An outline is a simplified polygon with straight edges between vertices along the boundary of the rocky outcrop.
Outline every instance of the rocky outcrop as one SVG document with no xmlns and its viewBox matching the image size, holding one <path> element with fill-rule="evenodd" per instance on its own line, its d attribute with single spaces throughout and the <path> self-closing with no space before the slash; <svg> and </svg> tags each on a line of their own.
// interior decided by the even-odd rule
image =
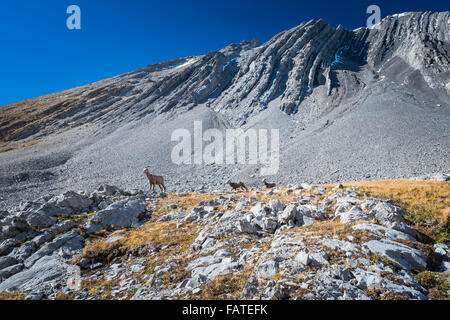
<svg viewBox="0 0 450 320">
<path fill-rule="evenodd" d="M 125 228 L 128 227 L 135 227 L 139 226 L 139 222 L 145 218 L 146 211 L 144 202 L 139 200 L 132 201 L 126 200 L 115 202 L 106 208 L 98 212 L 90 219 L 88 221 L 86 225 L 86 229 L 88 233 L 94 233 L 111 226 L 116 226 Z"/>
<path fill-rule="evenodd" d="M 189 231 L 185 236 L 189 241 L 186 248 L 171 256 L 170 249 L 179 247 L 182 243 L 174 243 L 162 247 L 158 245 L 160 235 L 156 236 L 156 243 L 145 243 L 141 249 L 128 252 L 122 259 L 114 259 L 120 250 L 113 255 L 99 252 L 99 257 L 77 259 L 83 278 L 117 283 L 109 293 L 112 298 L 153 299 L 188 297 L 195 297 L 212 283 L 224 277 L 236 277 L 236 283 L 244 283 L 239 298 L 244 299 L 365 299 L 399 297 L 410 299 L 428 299 L 428 292 L 414 280 L 412 273 L 427 270 L 448 274 L 450 257 L 446 244 L 438 244 L 423 251 L 417 232 L 407 225 L 403 217 L 406 211 L 388 201 L 361 196 L 357 188 L 336 188 L 292 186 L 284 190 L 280 188 L 270 191 L 270 201 L 264 202 L 258 199 L 259 191 L 254 191 L 255 196 L 240 196 L 218 191 L 216 197 L 188 207 L 165 203 L 165 198 L 148 198 L 140 191 L 126 192 L 111 186 L 103 187 L 90 194 L 69 192 L 47 199 L 90 199 L 74 202 L 85 204 L 79 207 L 70 201 L 58 203 L 74 210 L 72 214 L 51 226 L 43 228 L 32 227 L 7 215 L 2 220 L 3 225 L 14 222 L 15 227 L 21 228 L 20 234 L 11 233 L 11 237 L 0 244 L 0 292 L 5 290 L 25 292 L 30 299 L 52 299 L 58 293 L 74 294 L 75 299 L 86 299 L 92 296 L 86 288 L 75 292 L 65 284 L 74 260 L 92 240 L 91 234 L 96 232 L 109 233 L 101 247 L 118 246 L 132 234 L 134 228 L 150 226 L 144 233 L 158 226 L 176 226 L 174 233 L 186 233 L 180 230 L 199 230 L 193 238 Z M 158 203 L 175 210 L 151 220 L 151 211 Z M 31 214 L 43 205 L 21 204 L 14 215 Z M 146 259 L 157 259 L 161 255 L 164 261 L 153 265 L 151 273 L 147 271 Z M 169 197 L 188 197 L 187 193 Z M 164 281 L 178 279 L 169 285 Z M 87 209 L 86 214 L 76 212 Z"/>
<path fill-rule="evenodd" d="M 136 227 L 146 219 L 149 215 L 143 201 L 145 197 L 141 191 L 131 192 L 123 191 L 113 186 L 102 185 L 90 194 L 68 191 L 56 196 L 42 198 L 35 202 L 22 202 L 14 211 L 3 214 L 0 223 L 2 227 L 0 249 L 0 291 L 10 290 L 25 291 L 30 293 L 30 297 L 38 298 L 42 297 L 42 292 L 65 279 L 68 275 L 71 260 L 84 248 L 86 235 L 97 232 L 102 229 Z M 112 203 L 104 209 L 100 209 L 105 202 Z M 120 200 L 115 201 L 110 198 L 121 196 Z"/>
</svg>

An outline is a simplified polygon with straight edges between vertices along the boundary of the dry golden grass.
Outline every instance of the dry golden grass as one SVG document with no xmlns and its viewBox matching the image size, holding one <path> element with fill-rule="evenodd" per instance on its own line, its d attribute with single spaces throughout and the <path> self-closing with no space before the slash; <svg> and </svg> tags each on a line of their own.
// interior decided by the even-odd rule
<svg viewBox="0 0 450 320">
<path fill-rule="evenodd" d="M 304 238 L 306 233 L 311 233 L 311 236 L 325 238 L 332 238 L 336 236 L 340 239 L 345 239 L 349 236 L 355 237 L 355 241 L 360 238 L 369 236 L 369 232 L 365 230 L 353 230 L 352 227 L 353 224 L 344 224 L 337 220 L 327 220 L 323 221 L 319 221 L 311 225 L 303 227 L 296 227 L 292 229 L 287 230 L 284 232 L 294 232 L 298 233 L 297 238 Z M 367 221 L 356 221 L 355 224 L 360 223 L 367 223 Z"/>
<path fill-rule="evenodd" d="M 0 153 L 6 152 L 32 146 L 38 143 L 40 141 L 36 140 L 32 140 L 21 144 L 16 142 L 16 143 L 9 144 L 4 142 L 0 142 Z"/>
<path fill-rule="evenodd" d="M 1 292 L 0 295 L 0 300 L 26 300 L 26 298 L 24 294 L 17 292 Z"/>
<path fill-rule="evenodd" d="M 137 229 L 123 232 L 123 238 L 113 243 L 106 243 L 105 239 L 96 240 L 87 245 L 78 256 L 74 259 L 73 263 L 77 263 L 83 258 L 90 258 L 96 261 L 110 261 L 118 257 L 123 257 L 130 253 L 138 253 L 141 249 L 143 253 L 146 248 L 158 248 L 164 246 L 174 246 L 183 247 L 190 244 L 194 240 L 197 235 L 199 227 L 194 224 L 186 223 L 177 229 L 177 222 L 168 221 L 170 222 L 153 223 L 149 223 Z"/>
<path fill-rule="evenodd" d="M 241 272 L 234 274 L 229 274 L 216 277 L 214 280 L 210 281 L 203 286 L 202 291 L 198 294 L 190 298 L 204 300 L 237 300 L 242 292 L 251 274 L 251 270 L 248 269 Z"/>
<path fill-rule="evenodd" d="M 178 196 L 173 193 L 166 193 L 167 197 L 165 198 L 158 198 L 158 202 L 154 211 L 152 214 L 156 219 L 175 210 L 178 210 L 183 207 L 187 207 L 186 208 L 185 212 L 191 211 L 192 207 L 198 206 L 201 201 L 209 201 L 216 198 L 218 195 L 213 194 L 201 193 L 189 193 L 185 196 Z M 170 206 L 175 205 L 178 207 L 175 209 L 171 209 Z"/>
<path fill-rule="evenodd" d="M 346 187 L 355 186 L 360 188 L 359 193 L 367 193 L 371 196 L 383 199 L 391 199 L 393 203 L 407 210 L 409 213 L 405 218 L 409 224 L 427 237 L 426 242 L 449 242 L 450 216 L 450 182 L 425 181 L 403 180 L 386 180 L 382 181 L 358 182 L 347 183 L 343 185 Z"/>
<path fill-rule="evenodd" d="M 0 147 L 0 153 L 11 151 L 16 149 L 16 147 L 9 146 L 7 147 Z"/>
<path fill-rule="evenodd" d="M 38 143 L 38 140 L 30 140 L 32 141 L 25 142 L 23 145 L 23 147 L 29 147 L 34 145 Z"/>
<path fill-rule="evenodd" d="M 141 256 L 146 258 L 144 263 L 145 269 L 141 272 L 133 276 L 138 282 L 146 285 L 144 276 L 154 273 L 157 266 L 164 266 L 169 258 L 179 265 L 170 272 L 158 278 L 162 281 L 161 285 L 168 289 L 173 288 L 176 284 L 189 276 L 185 269 L 189 260 L 185 257 L 190 253 L 189 246 L 197 235 L 199 227 L 190 223 L 186 223 L 178 227 L 175 222 L 148 223 L 140 228 L 122 232 L 123 238 L 113 243 L 106 244 L 105 239 L 96 240 L 92 242 L 84 248 L 80 254 L 72 263 L 77 263 L 83 258 L 91 258 L 97 261 L 109 264 L 113 262 L 123 262 L 128 258 L 128 254 L 131 253 L 135 256 Z M 111 291 L 113 287 L 117 286 L 120 279 L 109 281 L 102 279 L 100 280 L 86 280 L 82 282 L 82 287 L 88 289 L 90 294 L 100 299 L 107 299 L 118 298 L 111 296 Z M 150 254 L 155 249 L 161 250 L 156 254 Z M 123 292 L 130 298 L 132 294 L 128 292 Z"/>
<path fill-rule="evenodd" d="M 82 108 L 84 101 L 78 97 L 71 97 L 67 91 L 59 93 L 35 98 L 19 102 L 6 106 L 2 107 L 2 111 L 0 114 L 0 134 L 2 142 L 9 142 L 45 126 L 59 118 L 63 118 L 66 114 L 70 114 Z"/>
</svg>

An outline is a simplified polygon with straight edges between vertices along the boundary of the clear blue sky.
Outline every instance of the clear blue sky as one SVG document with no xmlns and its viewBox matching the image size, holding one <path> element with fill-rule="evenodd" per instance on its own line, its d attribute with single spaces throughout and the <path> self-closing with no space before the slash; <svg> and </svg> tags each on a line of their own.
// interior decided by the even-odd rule
<svg viewBox="0 0 450 320">
<path fill-rule="evenodd" d="M 381 7 L 381 16 L 407 11 L 439 11 L 450 10 L 449 1 L 437 0 L 346 1 L 328 0 L 304 1 L 300 0 L 221 0 L 166 0 L 160 1 L 129 0 L 125 1 L 105 0 L 0 0 L 0 37 L 2 45 L 0 52 L 0 106 L 22 100 L 79 86 L 134 70 L 155 63 L 179 57 L 202 54 L 219 49 L 231 43 L 256 38 L 263 43 L 279 32 L 295 26 L 311 18 L 321 18 L 335 28 L 339 23 L 350 30 L 364 25 L 367 18 L 366 8 L 373 3 Z M 81 30 L 68 30 L 66 26 L 66 8 L 74 3 L 81 8 Z"/>
</svg>

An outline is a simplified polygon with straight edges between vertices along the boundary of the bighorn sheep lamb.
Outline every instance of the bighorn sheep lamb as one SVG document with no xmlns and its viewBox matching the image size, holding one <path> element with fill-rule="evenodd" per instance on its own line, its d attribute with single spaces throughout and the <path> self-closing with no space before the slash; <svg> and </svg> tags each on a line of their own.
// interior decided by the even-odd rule
<svg viewBox="0 0 450 320">
<path fill-rule="evenodd" d="M 226 183 L 230 185 L 233 191 L 234 190 L 238 190 L 240 188 L 245 190 L 248 191 L 248 189 L 243 182 L 235 183 L 234 183 L 229 180 Z"/>
<path fill-rule="evenodd" d="M 161 191 L 165 193 L 166 192 L 166 188 L 164 182 L 164 178 L 161 176 L 154 175 L 150 174 L 148 168 L 150 167 L 148 166 L 143 169 L 143 173 L 146 175 L 150 185 L 150 190 L 153 191 L 156 184 L 160 189 Z"/>
<path fill-rule="evenodd" d="M 269 183 L 265 180 L 267 179 L 263 179 L 263 182 L 267 189 L 268 188 L 272 188 L 276 187 L 276 184 L 274 183 Z"/>
</svg>

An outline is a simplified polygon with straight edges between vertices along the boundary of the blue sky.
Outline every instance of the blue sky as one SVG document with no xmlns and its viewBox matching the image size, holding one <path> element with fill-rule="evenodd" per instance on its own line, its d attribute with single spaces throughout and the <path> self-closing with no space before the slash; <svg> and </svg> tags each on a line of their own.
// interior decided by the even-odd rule
<svg viewBox="0 0 450 320">
<path fill-rule="evenodd" d="M 2 45 L 0 52 L 0 106 L 22 100 L 79 86 L 144 67 L 150 64 L 184 56 L 204 54 L 213 50 L 218 50 L 231 43 L 256 38 L 263 43 L 279 32 L 293 27 L 311 18 L 321 18 L 334 27 L 340 24 L 349 29 L 364 26 L 367 18 L 366 8 L 373 3 L 381 7 L 381 16 L 407 11 L 439 11 L 450 10 L 449 2 L 440 0 L 353 1 L 319 0 L 313 1 L 291 0 L 230 0 L 226 1 L 206 0 L 169 0 L 159 1 L 129 0 L 125 1 L 105 0 L 26 0 L 1 0 L 0 5 L 0 37 Z M 68 30 L 66 26 L 67 7 L 74 4 L 81 8 L 81 30 Z"/>
</svg>

